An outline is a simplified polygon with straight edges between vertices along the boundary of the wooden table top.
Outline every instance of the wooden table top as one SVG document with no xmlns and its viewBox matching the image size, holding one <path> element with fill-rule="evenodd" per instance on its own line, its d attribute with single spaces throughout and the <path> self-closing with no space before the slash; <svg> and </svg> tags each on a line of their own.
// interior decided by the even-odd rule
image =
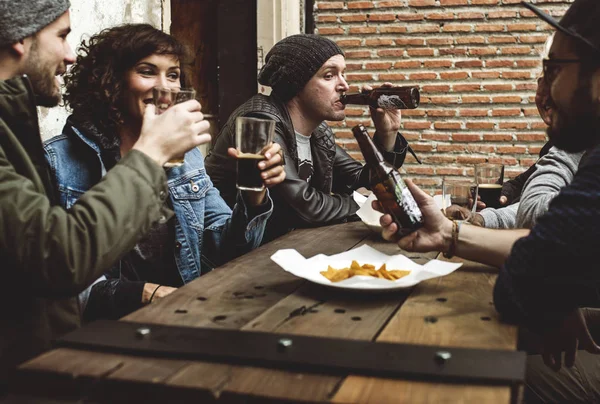
<svg viewBox="0 0 600 404">
<path fill-rule="evenodd" d="M 167 297 L 127 316 L 123 320 L 143 323 L 267 332 L 439 346 L 508 350 L 516 350 L 517 328 L 500 322 L 492 304 L 492 291 L 496 275 L 495 269 L 470 262 L 448 276 L 432 279 L 400 292 L 368 295 L 336 291 L 298 278 L 284 271 L 269 258 L 278 249 L 294 248 L 307 258 L 317 254 L 336 254 L 366 243 L 388 255 L 400 252 L 395 244 L 385 242 L 359 222 L 294 231 L 243 256 L 186 285 Z M 379 403 L 406 402 L 454 403 L 459 402 L 511 402 L 510 387 L 420 382 L 349 375 L 344 377 L 197 361 L 164 359 L 59 348 L 45 353 L 20 366 L 18 379 L 21 390 L 35 386 L 36 393 L 42 396 L 113 402 L 130 400 L 132 396 L 152 402 L 164 401 L 291 402 Z M 405 254 L 418 263 L 425 263 L 438 254 Z M 436 322 L 423 320 L 434 317 Z"/>
</svg>

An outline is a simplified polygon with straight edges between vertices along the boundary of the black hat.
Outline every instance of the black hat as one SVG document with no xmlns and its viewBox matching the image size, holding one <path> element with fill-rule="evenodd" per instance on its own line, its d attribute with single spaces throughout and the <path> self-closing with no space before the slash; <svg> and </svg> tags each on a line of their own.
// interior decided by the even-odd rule
<svg viewBox="0 0 600 404">
<path fill-rule="evenodd" d="M 266 56 L 265 64 L 261 69 L 258 76 L 259 83 L 271 87 L 274 93 L 278 95 L 283 101 L 287 101 L 294 97 L 307 83 L 328 59 L 338 54 L 345 55 L 336 43 L 324 37 L 313 34 L 297 34 L 285 38 L 276 43 Z"/>
<path fill-rule="evenodd" d="M 600 56 L 600 0 L 575 0 L 568 9 L 560 21 L 557 21 L 534 5 L 523 1 L 522 4 L 533 12 L 543 20 L 564 34 L 581 42 L 593 50 L 596 56 Z"/>
</svg>

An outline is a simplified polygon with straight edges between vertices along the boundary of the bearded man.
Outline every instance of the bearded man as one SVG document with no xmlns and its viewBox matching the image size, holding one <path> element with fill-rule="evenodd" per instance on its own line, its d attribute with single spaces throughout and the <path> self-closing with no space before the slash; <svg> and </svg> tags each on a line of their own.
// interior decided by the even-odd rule
<svg viewBox="0 0 600 404">
<path fill-rule="evenodd" d="M 101 183 L 91 189 L 68 212 L 61 207 L 43 154 L 36 105 L 51 107 L 57 105 L 61 98 L 59 77 L 74 60 L 74 55 L 66 39 L 70 31 L 69 0 L 1 0 L 0 5 L 0 257 L 4 290 L 0 295 L 0 397 L 9 384 L 9 378 L 16 365 L 50 347 L 50 341 L 79 326 L 80 320 L 76 296 L 133 247 L 140 237 L 147 234 L 153 224 L 174 214 L 163 204 L 167 196 L 166 176 L 162 165 L 168 160 L 210 140 L 207 130 L 209 125 L 204 119 L 197 101 L 182 103 L 159 116 L 155 115 L 154 106 L 149 106 L 146 111 L 141 135 L 131 151 L 106 175 Z"/>
</svg>

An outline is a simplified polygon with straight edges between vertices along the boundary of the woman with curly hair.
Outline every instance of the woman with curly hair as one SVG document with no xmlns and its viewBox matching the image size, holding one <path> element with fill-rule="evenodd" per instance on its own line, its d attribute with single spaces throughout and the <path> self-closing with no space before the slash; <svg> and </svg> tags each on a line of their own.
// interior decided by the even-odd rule
<svg viewBox="0 0 600 404">
<path fill-rule="evenodd" d="M 146 24 L 127 24 L 103 30 L 79 46 L 76 62 L 65 78 L 66 89 L 65 100 L 72 113 L 68 118 L 62 134 L 45 142 L 46 157 L 54 173 L 62 204 L 68 209 L 129 151 L 139 137 L 145 106 L 153 101 L 152 91 L 153 87 L 179 87 L 187 85 L 185 71 L 187 56 L 184 46 L 171 36 Z M 186 154 L 184 165 L 167 169 L 169 192 L 167 203 L 175 214 L 158 222 L 147 237 L 140 240 L 120 262 L 80 296 L 80 304 L 84 319 L 118 318 L 152 301 L 171 293 L 176 288 L 210 271 L 215 267 L 260 245 L 266 222 L 272 211 L 272 202 L 267 192 L 243 191 L 239 193 L 236 206 L 231 210 L 214 187 L 204 168 L 203 156 L 197 148 Z M 281 183 L 285 177 L 277 144 L 273 144 L 266 153 L 266 159 L 260 163 L 264 184 L 268 187 Z"/>
</svg>

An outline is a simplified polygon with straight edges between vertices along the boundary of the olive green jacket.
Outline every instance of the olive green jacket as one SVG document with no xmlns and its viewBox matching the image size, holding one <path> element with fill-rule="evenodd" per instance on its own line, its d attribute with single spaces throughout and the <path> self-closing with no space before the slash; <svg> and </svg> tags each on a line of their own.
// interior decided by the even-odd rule
<svg viewBox="0 0 600 404">
<path fill-rule="evenodd" d="M 53 339 L 79 326 L 80 316 L 75 296 L 87 287 L 135 244 L 157 220 L 169 218 L 173 213 L 163 208 L 167 192 L 165 171 L 143 153 L 136 151 L 127 154 L 96 186 L 92 188 L 68 211 L 59 206 L 43 153 L 34 98 L 29 81 L 25 76 L 0 82 L 0 279 L 2 283 L 0 294 L 0 385 L 16 365 L 48 348 Z"/>
</svg>

